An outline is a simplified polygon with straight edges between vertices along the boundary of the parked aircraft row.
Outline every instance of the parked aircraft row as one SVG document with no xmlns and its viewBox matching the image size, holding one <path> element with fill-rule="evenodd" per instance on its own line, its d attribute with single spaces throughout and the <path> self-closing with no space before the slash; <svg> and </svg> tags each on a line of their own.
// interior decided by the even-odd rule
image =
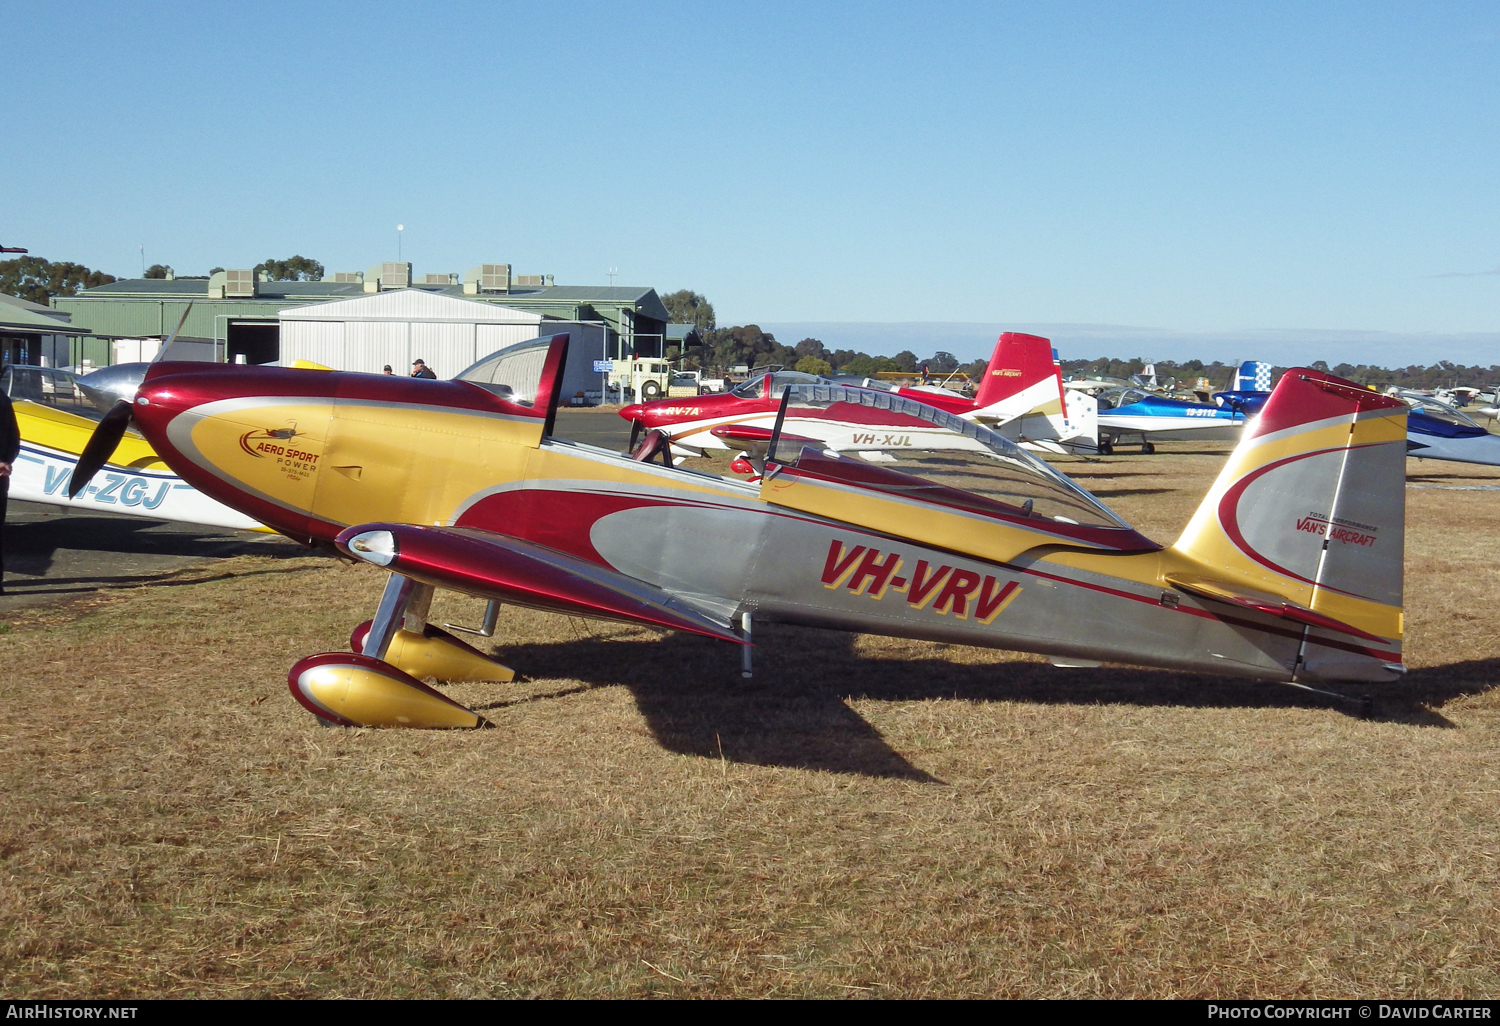
<svg viewBox="0 0 1500 1026">
<path fill-rule="evenodd" d="M 986 426 L 905 394 L 828 382 L 789 382 L 775 400 L 779 408 L 752 473 L 728 477 L 646 460 L 671 445 L 665 432 L 652 428 L 629 455 L 558 438 L 553 431 L 568 338 L 557 336 L 509 347 L 448 382 L 278 368 L 164 363 L 150 366 L 133 395 L 112 405 L 80 455 L 68 492 L 82 495 L 136 431 L 173 473 L 204 496 L 293 538 L 386 568 L 392 574 L 372 621 L 355 632 L 354 652 L 313 654 L 292 667 L 288 684 L 297 700 L 327 723 L 472 727 L 484 721 L 419 678 L 509 677 L 511 672 L 425 620 L 434 588 L 447 588 L 490 601 L 524 605 L 696 632 L 750 649 L 754 619 L 1035 651 L 1072 663 L 1109 660 L 1300 683 L 1395 680 L 1401 675 L 1401 567 L 1405 404 L 1310 370 L 1288 373 L 1246 433 L 1190 526 L 1171 548 L 1147 540 L 1065 476 Z M 857 433 L 881 437 L 850 450 L 834 442 Z M 886 436 L 921 438 L 921 446 L 894 445 Z"/>
<path fill-rule="evenodd" d="M 754 618 L 1040 652 L 1071 664 L 1108 660 L 1302 683 L 1395 680 L 1401 673 L 1401 572 L 1408 403 L 1311 370 L 1288 371 L 1254 416 L 1232 408 L 1219 420 L 1243 435 L 1185 533 L 1168 549 L 1138 535 L 1094 497 L 1021 447 L 1087 452 L 1075 432 L 1093 414 L 1105 439 L 1104 416 L 1155 397 L 1101 405 L 1079 389 L 1065 390 L 1048 340 L 1010 333 L 1000 339 L 975 398 L 763 374 L 720 403 L 653 417 L 674 399 L 625 410 L 643 434 L 625 455 L 556 437 L 553 431 L 568 337 L 539 339 L 497 352 L 449 382 L 279 368 L 165 363 L 112 371 L 85 385 L 108 410 L 99 421 L 25 401 L 17 404 L 28 446 L 12 494 L 41 501 L 71 501 L 168 519 L 270 529 L 392 572 L 375 617 L 355 631 L 352 653 L 318 653 L 294 665 L 288 683 L 297 700 L 327 723 L 471 727 L 484 721 L 420 679 L 510 679 L 511 671 L 425 620 L 435 587 L 487 599 L 486 635 L 502 602 L 685 630 L 739 644 L 748 655 Z M 719 444 L 741 450 L 735 476 L 692 471 L 681 457 Z M 1144 444 L 1156 428 L 1137 425 Z"/>
</svg>

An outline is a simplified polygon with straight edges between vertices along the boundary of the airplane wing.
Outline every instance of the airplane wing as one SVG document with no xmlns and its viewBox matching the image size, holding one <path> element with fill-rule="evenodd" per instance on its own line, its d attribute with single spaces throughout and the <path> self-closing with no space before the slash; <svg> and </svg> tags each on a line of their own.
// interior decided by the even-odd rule
<svg viewBox="0 0 1500 1026">
<path fill-rule="evenodd" d="M 692 632 L 725 641 L 744 643 L 729 621 L 692 609 L 665 591 L 585 559 L 537 544 L 473 528 L 431 527 L 387 522 L 352 526 L 335 539 L 340 549 L 354 558 L 373 563 L 420 582 L 502 602 L 599 619 L 621 620 Z"/>
</svg>

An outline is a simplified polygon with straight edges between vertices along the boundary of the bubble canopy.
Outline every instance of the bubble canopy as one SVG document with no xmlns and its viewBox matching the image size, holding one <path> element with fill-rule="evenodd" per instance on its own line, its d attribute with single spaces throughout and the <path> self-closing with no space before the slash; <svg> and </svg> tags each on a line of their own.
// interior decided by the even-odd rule
<svg viewBox="0 0 1500 1026">
<path fill-rule="evenodd" d="M 1059 472 L 992 431 L 922 403 L 894 394 L 845 385 L 792 385 L 786 389 L 767 461 L 821 478 L 1008 521 L 1039 521 L 1098 528 L 1131 529 L 1119 517 Z"/>
</svg>

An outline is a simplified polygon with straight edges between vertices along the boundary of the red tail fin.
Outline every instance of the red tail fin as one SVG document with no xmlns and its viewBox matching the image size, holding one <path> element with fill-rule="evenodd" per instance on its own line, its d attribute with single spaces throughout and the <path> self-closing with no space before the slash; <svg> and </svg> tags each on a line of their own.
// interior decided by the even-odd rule
<svg viewBox="0 0 1500 1026">
<path fill-rule="evenodd" d="M 1000 336 L 976 396 L 978 407 L 983 408 L 1005 399 L 1037 383 L 1057 376 L 1052 356 L 1052 347 L 1049 339 L 1022 333 L 1006 332 Z M 1058 399 L 1062 398 L 1059 378 Z"/>
</svg>

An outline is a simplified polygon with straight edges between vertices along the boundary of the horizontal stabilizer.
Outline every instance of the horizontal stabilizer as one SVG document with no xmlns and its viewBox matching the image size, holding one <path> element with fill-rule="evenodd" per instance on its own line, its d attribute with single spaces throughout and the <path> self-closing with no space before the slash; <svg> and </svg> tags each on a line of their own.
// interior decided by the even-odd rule
<svg viewBox="0 0 1500 1026">
<path fill-rule="evenodd" d="M 1345 633 L 1372 641 L 1384 643 L 1385 639 L 1271 594 L 1220 581 L 1174 574 L 1167 574 L 1164 579 L 1174 588 L 1196 596 L 1229 603 L 1303 624 Z"/>
<path fill-rule="evenodd" d="M 729 624 L 687 607 L 663 590 L 590 561 L 537 544 L 471 528 L 427 527 L 403 524 L 377 523 L 348 528 L 335 539 L 340 549 L 355 558 L 370 562 L 421 582 L 475 596 L 573 615 L 640 623 L 696 633 L 721 640 L 743 642 Z"/>
</svg>

